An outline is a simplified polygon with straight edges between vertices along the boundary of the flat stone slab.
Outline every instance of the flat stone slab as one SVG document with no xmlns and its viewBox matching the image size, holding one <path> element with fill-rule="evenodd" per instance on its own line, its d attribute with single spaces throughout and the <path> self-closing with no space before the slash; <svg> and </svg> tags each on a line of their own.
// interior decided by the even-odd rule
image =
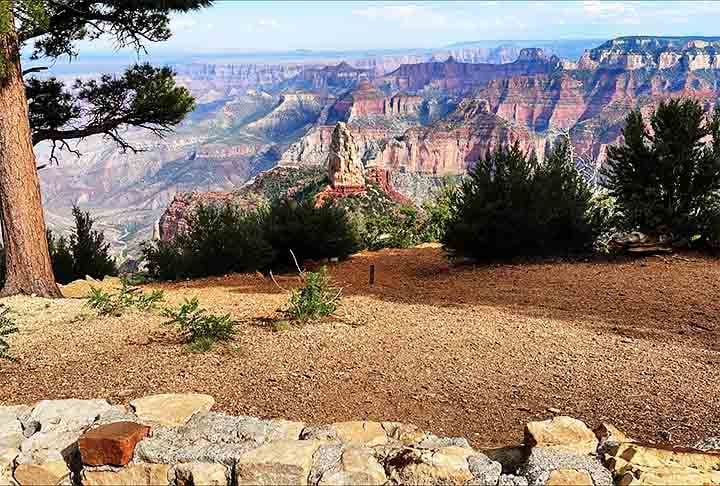
<svg viewBox="0 0 720 486">
<path fill-rule="evenodd" d="M 598 446 L 598 440 L 595 434 L 582 421 L 566 416 L 559 416 L 549 420 L 530 422 L 525 427 L 525 445 L 536 448 L 547 448 L 575 454 L 594 454 Z"/>
<path fill-rule="evenodd" d="M 158 394 L 137 399 L 130 402 L 130 406 L 134 409 L 136 416 L 142 421 L 171 427 L 184 425 L 195 415 L 208 413 L 216 401 L 212 396 L 203 394 Z"/>
<path fill-rule="evenodd" d="M 149 435 L 150 427 L 132 422 L 124 421 L 101 426 L 87 432 L 80 437 L 78 445 L 83 464 L 93 466 L 109 465 L 118 466 L 123 466 L 129 463 L 133 456 L 136 444 L 141 440 Z"/>
</svg>

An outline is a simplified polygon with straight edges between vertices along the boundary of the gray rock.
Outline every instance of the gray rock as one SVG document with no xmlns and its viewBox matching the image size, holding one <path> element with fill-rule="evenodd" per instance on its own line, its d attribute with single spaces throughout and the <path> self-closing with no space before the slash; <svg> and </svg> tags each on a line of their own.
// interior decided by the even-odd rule
<svg viewBox="0 0 720 486">
<path fill-rule="evenodd" d="M 612 486 L 613 482 L 610 472 L 604 467 L 596 457 L 588 455 L 578 455 L 561 452 L 543 448 L 533 448 L 526 462 L 519 471 L 521 475 L 526 477 L 530 486 L 541 486 L 545 484 L 552 471 L 560 469 L 574 469 L 587 471 L 591 477 L 595 486 Z"/>
<path fill-rule="evenodd" d="M 499 477 L 498 486 L 528 486 L 528 481 L 526 477 L 509 474 L 504 474 Z"/>
<path fill-rule="evenodd" d="M 467 458 L 469 469 L 473 476 L 473 479 L 470 484 L 477 485 L 496 485 L 500 478 L 502 470 L 502 465 L 498 462 L 492 460 L 483 454 L 477 454 Z"/>
<path fill-rule="evenodd" d="M 341 444 L 328 444 L 320 447 L 313 455 L 313 464 L 308 479 L 308 483 L 312 485 L 317 484 L 325 473 L 333 469 L 338 468 L 342 457 L 343 447 Z"/>
<path fill-rule="evenodd" d="M 711 451 L 720 450 L 720 436 L 715 437 L 710 437 L 702 440 L 698 442 L 694 445 L 694 448 L 704 451 Z"/>
<path fill-rule="evenodd" d="M 82 430 L 92 424 L 104 414 L 119 408 L 111 405 L 105 400 L 82 400 L 70 399 L 68 400 L 45 400 L 38 403 L 24 421 L 24 425 L 34 421 L 40 423 L 40 431 L 44 433 L 56 430 Z"/>
<path fill-rule="evenodd" d="M 256 422 L 247 420 L 247 417 L 235 417 L 212 412 L 205 415 L 193 417 L 187 424 L 179 427 L 154 427 L 152 437 L 143 440 L 135 447 L 134 462 L 145 462 L 161 464 L 170 464 L 188 462 L 222 463 L 230 466 L 244 453 L 257 447 L 267 436 L 267 427 L 260 421 Z"/>
</svg>

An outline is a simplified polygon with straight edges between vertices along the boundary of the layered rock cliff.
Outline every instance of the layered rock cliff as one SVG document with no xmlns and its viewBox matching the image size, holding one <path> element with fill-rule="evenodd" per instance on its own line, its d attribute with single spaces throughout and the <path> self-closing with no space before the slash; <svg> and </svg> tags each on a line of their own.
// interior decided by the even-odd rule
<svg viewBox="0 0 720 486">
<path fill-rule="evenodd" d="M 523 129 L 513 126 L 492 113 L 484 100 L 465 100 L 449 117 L 426 127 L 409 128 L 402 136 L 387 140 L 383 145 L 381 151 L 367 164 L 391 169 L 398 172 L 413 172 L 442 176 L 463 174 L 487 151 L 518 142 L 523 149 L 535 151 L 541 158 L 543 154 L 544 142 Z"/>
<path fill-rule="evenodd" d="M 587 69 L 610 68 L 627 70 L 646 69 L 658 69 L 662 70 L 677 68 L 690 71 L 710 69 L 720 69 L 720 37 L 665 37 L 634 36 L 616 38 L 605 43 L 594 49 L 589 50 L 579 59 L 578 69 Z"/>
<path fill-rule="evenodd" d="M 555 57 L 547 58 L 540 49 L 523 49 L 515 62 L 504 64 L 475 64 L 458 62 L 453 56 L 443 62 L 430 62 L 400 66 L 397 70 L 377 80 L 393 89 L 416 91 L 429 88 L 446 91 L 467 92 L 474 88 L 485 86 L 489 81 L 523 75 L 547 74 L 558 68 L 560 64 L 559 59 Z"/>
</svg>

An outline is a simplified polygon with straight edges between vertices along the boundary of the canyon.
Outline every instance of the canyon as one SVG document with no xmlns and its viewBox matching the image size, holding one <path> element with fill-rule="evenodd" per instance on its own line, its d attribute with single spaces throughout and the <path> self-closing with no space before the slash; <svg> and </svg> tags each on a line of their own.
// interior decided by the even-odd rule
<svg viewBox="0 0 720 486">
<path fill-rule="evenodd" d="M 561 135 L 571 138 L 580 170 L 595 183 L 605 159 L 605 148 L 620 140 L 624 119 L 632 108 L 648 113 L 662 100 L 683 95 L 699 99 L 707 109 L 717 100 L 720 75 L 720 38 L 619 37 L 584 50 L 583 54 L 570 59 L 562 49 L 540 45 L 458 45 L 440 49 L 366 55 L 348 54 L 299 55 L 275 62 L 195 63 L 175 66 L 178 83 L 188 88 L 197 99 L 197 109 L 164 140 L 133 130 L 127 136 L 145 151 L 135 154 L 122 152 L 106 140 L 92 138 L 79 143 L 80 159 L 66 153 L 60 164 L 40 171 L 49 225 L 58 232 L 67 231 L 72 203 L 92 210 L 120 258 L 136 255 L 139 242 L 152 236 L 161 213 L 179 192 L 233 192 L 247 180 L 275 166 L 325 167 L 336 123 L 345 123 L 353 138 L 361 164 L 387 171 L 401 193 L 420 180 L 464 174 L 485 151 L 517 142 L 542 158 L 545 147 Z M 38 158 L 47 157 L 47 147 L 38 147 Z M 403 179 L 413 183 L 403 188 Z"/>
</svg>

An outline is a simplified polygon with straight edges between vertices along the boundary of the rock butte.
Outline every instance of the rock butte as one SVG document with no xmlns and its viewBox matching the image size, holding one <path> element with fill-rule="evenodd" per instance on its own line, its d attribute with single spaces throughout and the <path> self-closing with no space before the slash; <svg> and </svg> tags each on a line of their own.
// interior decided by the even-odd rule
<svg viewBox="0 0 720 486">
<path fill-rule="evenodd" d="M 165 394 L 135 399 L 129 406 L 113 405 L 103 400 L 50 400 L 30 406 L 0 406 L 0 484 L 105 485 L 166 485 L 170 486 L 272 484 L 348 485 L 359 484 L 498 485 L 583 485 L 596 486 L 616 484 L 720 484 L 720 451 L 664 448 L 632 442 L 611 424 L 601 424 L 594 433 L 583 422 L 566 416 L 527 424 L 525 444 L 481 452 L 472 448 L 464 438 L 440 437 L 406 423 L 357 421 L 320 425 L 212 413 L 212 397 L 195 394 Z M 42 425 L 39 429 L 30 425 L 34 420 Z M 714 437 L 704 443 L 716 443 Z"/>
</svg>

